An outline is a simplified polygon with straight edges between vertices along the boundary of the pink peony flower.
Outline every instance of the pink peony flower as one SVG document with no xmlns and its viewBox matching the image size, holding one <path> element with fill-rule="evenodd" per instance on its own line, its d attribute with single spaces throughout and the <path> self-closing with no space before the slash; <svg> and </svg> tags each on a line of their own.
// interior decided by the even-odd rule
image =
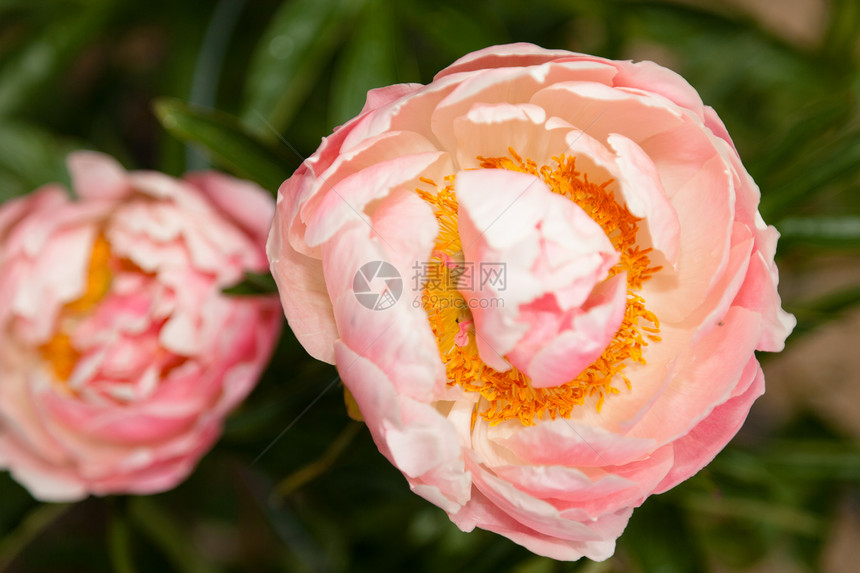
<svg viewBox="0 0 860 573">
<path fill-rule="evenodd" d="M 94 152 L 76 152 L 69 157 L 69 167 L 78 201 L 71 201 L 63 188 L 53 184 L 0 207 L 0 468 L 5 468 L 37 498 L 52 501 L 80 499 L 88 494 L 153 493 L 172 488 L 182 481 L 217 439 L 225 416 L 251 391 L 270 356 L 282 322 L 276 297 L 229 297 L 220 289 L 242 279 L 244 272 L 266 269 L 264 245 L 274 208 L 273 201 L 258 186 L 215 173 L 194 173 L 179 181 L 156 172 L 125 172 L 115 160 Z"/>
<path fill-rule="evenodd" d="M 337 366 L 381 452 L 403 472 L 412 490 L 443 509 L 460 529 L 484 528 L 501 534 L 539 554 L 565 560 L 609 558 L 631 514 L 649 495 L 666 491 L 704 467 L 736 433 L 764 386 L 755 350 L 780 351 L 795 321 L 781 309 L 773 258 L 778 234 L 758 214 L 759 191 L 745 170 L 721 121 L 680 76 L 651 62 L 631 63 L 516 44 L 489 48 L 463 57 L 426 85 L 398 85 L 371 91 L 361 114 L 336 130 L 282 187 L 268 252 L 289 324 L 310 354 Z"/>
</svg>

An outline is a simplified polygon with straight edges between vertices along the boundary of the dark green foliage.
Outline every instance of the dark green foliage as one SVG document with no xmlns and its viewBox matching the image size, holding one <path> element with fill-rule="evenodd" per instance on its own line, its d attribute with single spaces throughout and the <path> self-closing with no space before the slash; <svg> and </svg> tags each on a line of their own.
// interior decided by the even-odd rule
<svg viewBox="0 0 860 573">
<path fill-rule="evenodd" d="M 779 256 L 783 276 L 804 276 L 813 261 L 835 253 L 847 260 L 860 251 L 860 123 L 858 57 L 860 2 L 831 0 L 819 41 L 796 42 L 738 8 L 739 2 L 682 2 L 651 0 L 399 0 L 256 0 L 232 11 L 231 34 L 208 45 L 213 53 L 200 53 L 217 2 L 86 0 L 0 0 L 0 201 L 19 196 L 53 180 L 68 185 L 63 156 L 73 148 L 99 149 L 116 157 L 128 167 L 157 169 L 176 175 L 186 170 L 186 143 L 203 150 L 214 165 L 274 191 L 333 128 L 362 109 L 366 90 L 397 82 L 424 82 L 461 55 L 494 43 L 524 41 L 622 59 L 649 54 L 682 74 L 721 116 L 762 192 L 762 214 L 783 233 Z M 482 531 L 462 534 L 440 510 L 411 493 L 403 477 L 377 451 L 367 431 L 348 419 L 335 369 L 311 359 L 287 331 L 260 386 L 226 423 L 224 437 L 184 485 L 158 496 L 94 499 L 70 506 L 38 504 L 5 473 L 0 472 L 0 571 L 358 572 L 403 571 L 643 573 L 745 570 L 776 554 L 789 557 L 801 570 L 818 571 L 840 503 L 860 496 L 860 454 L 856 440 L 814 415 L 796 411 L 765 431 L 752 428 L 693 479 L 637 509 L 614 558 L 605 563 L 558 563 L 535 556 L 504 538 Z M 800 321 L 794 340 L 813 335 L 821 325 L 854 311 L 860 303 L 860 285 L 853 284 L 820 296 L 801 293 L 784 301 Z M 269 275 L 251 275 L 226 292 L 241 296 L 274 291 Z M 191 101 L 194 78 L 209 102 Z M 769 393 L 781 391 L 770 379 Z"/>
</svg>

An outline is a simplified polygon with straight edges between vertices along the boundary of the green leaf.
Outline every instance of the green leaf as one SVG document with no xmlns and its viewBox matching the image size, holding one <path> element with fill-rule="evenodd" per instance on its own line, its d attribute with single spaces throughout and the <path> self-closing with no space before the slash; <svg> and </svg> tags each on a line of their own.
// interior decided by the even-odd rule
<svg viewBox="0 0 860 573">
<path fill-rule="evenodd" d="M 360 112 L 365 102 L 367 92 L 371 89 L 397 83 L 395 56 L 396 44 L 393 5 L 379 0 L 369 0 L 362 12 L 357 30 L 343 50 L 335 69 L 332 81 L 329 118 L 332 125 L 340 125 Z"/>
<path fill-rule="evenodd" d="M 803 159 L 809 151 L 820 146 L 828 137 L 832 138 L 842 129 L 853 113 L 853 95 L 847 92 L 834 94 L 807 104 L 793 113 L 790 121 L 783 122 L 779 129 L 763 140 L 754 149 L 758 155 L 743 158 L 749 170 L 762 189 L 764 199 L 768 200 L 774 186 L 770 182 L 778 178 L 783 170 Z"/>
<path fill-rule="evenodd" d="M 24 548 L 67 512 L 74 505 L 70 504 L 40 504 L 27 514 L 16 529 L 0 540 L 0 571 L 5 571 L 20 552 Z"/>
<path fill-rule="evenodd" d="M 174 99 L 160 99 L 155 102 L 155 112 L 165 129 L 179 139 L 199 146 L 212 154 L 214 160 L 240 177 L 255 181 L 274 195 L 282 182 L 290 176 L 299 163 L 299 159 L 291 156 L 284 148 L 271 145 L 261 140 L 249 132 L 233 117 L 217 111 L 196 107 Z"/>
<path fill-rule="evenodd" d="M 761 210 L 766 220 L 778 220 L 787 216 L 801 205 L 820 196 L 826 190 L 834 188 L 846 188 L 853 184 L 860 175 L 860 130 L 856 130 L 816 144 L 794 163 L 784 166 L 769 184 L 768 192 L 763 194 Z"/>
<path fill-rule="evenodd" d="M 253 296 L 277 293 L 278 291 L 277 285 L 270 273 L 260 273 L 246 272 L 243 280 L 235 285 L 223 289 L 222 292 L 229 295 L 242 296 Z"/>
<path fill-rule="evenodd" d="M 118 573 L 135 573 L 134 560 L 132 553 L 132 546 L 128 524 L 123 516 L 116 515 L 116 511 L 111 519 L 108 531 L 108 545 L 110 560 L 114 570 Z"/>
<path fill-rule="evenodd" d="M 244 0 L 240 1 L 225 1 L 217 2 L 210 19 L 195 65 L 189 97 L 189 103 L 206 107 L 211 107 L 215 105 L 225 55 L 229 47 L 233 33 L 245 4 Z M 196 150 L 189 147 L 186 153 L 186 166 L 188 170 L 205 169 L 209 167 L 205 157 Z"/>
<path fill-rule="evenodd" d="M 53 79 L 58 71 L 62 70 L 72 56 L 93 38 L 98 36 L 98 31 L 106 21 L 110 12 L 108 8 L 110 3 L 106 1 L 92 1 L 67 9 L 61 13 L 56 13 L 41 26 L 38 35 L 27 36 L 28 42 L 11 55 L 5 56 L 0 66 L 0 117 L 11 115 L 28 102 L 30 96 L 39 90 L 47 82 Z"/>
<path fill-rule="evenodd" d="M 825 322 L 842 316 L 844 312 L 860 303 L 860 287 L 856 286 L 834 292 L 813 300 L 793 302 L 786 308 L 795 315 L 798 321 L 795 333 L 808 332 L 820 326 Z"/>
<path fill-rule="evenodd" d="M 303 486 L 331 469 L 341 454 L 348 448 L 355 437 L 366 425 L 350 421 L 319 458 L 295 471 L 279 482 L 273 491 L 272 498 L 276 505 L 280 506 L 283 500 Z"/>
<path fill-rule="evenodd" d="M 469 12 L 432 1 L 406 3 L 402 6 L 411 24 L 417 28 L 432 41 L 435 49 L 444 54 L 447 64 L 468 53 L 489 46 L 509 41 L 503 24 L 493 9 L 482 9 L 477 4 L 473 8 L 484 13 Z M 517 2 L 516 6 L 520 7 L 523 5 Z"/>
<path fill-rule="evenodd" d="M 793 440 L 789 442 L 774 443 L 769 449 L 764 461 L 779 475 L 800 479 L 831 481 L 836 480 L 851 483 L 860 483 L 860 449 L 855 444 L 821 440 Z"/>
<path fill-rule="evenodd" d="M 0 120 L 0 201 L 28 193 L 47 183 L 56 182 L 69 186 L 68 175 L 65 165 L 65 156 L 74 149 L 74 145 L 58 139 L 53 135 L 34 126 L 18 121 Z"/>
<path fill-rule="evenodd" d="M 651 573 L 697 573 L 706 570 L 701 551 L 682 512 L 678 508 L 659 499 L 652 498 L 635 511 L 627 528 L 619 541 L 619 545 L 632 559 L 638 566 L 640 571 Z"/>
<path fill-rule="evenodd" d="M 516 567 L 511 569 L 511 573 L 556 573 L 558 563 L 545 557 L 534 556 L 519 563 Z"/>
<path fill-rule="evenodd" d="M 251 468 L 246 468 L 238 473 L 237 484 L 243 485 L 243 499 L 248 501 L 248 509 L 256 509 L 267 521 L 271 531 L 276 535 L 289 557 L 287 561 L 289 565 L 279 569 L 287 571 L 346 571 L 347 567 L 334 565 L 344 560 L 345 549 L 341 540 L 342 532 L 336 523 L 310 508 L 310 517 L 295 511 L 289 506 L 275 508 L 268 497 L 273 487 L 268 476 Z"/>
<path fill-rule="evenodd" d="M 819 518 L 799 509 L 780 503 L 745 497 L 713 496 L 691 495 L 683 498 L 682 505 L 690 510 L 715 517 L 730 518 L 737 521 L 762 523 L 798 534 L 814 536 L 822 533 L 824 524 Z"/>
<path fill-rule="evenodd" d="M 847 216 L 845 217 L 800 217 L 783 219 L 777 226 L 784 240 L 801 242 L 807 245 L 834 248 L 853 248 L 860 247 L 860 216 Z"/>
<path fill-rule="evenodd" d="M 828 9 L 829 19 L 827 30 L 822 36 L 824 42 L 823 51 L 837 62 L 841 61 L 847 67 L 856 60 L 856 49 L 858 33 L 860 29 L 860 4 L 854 0 L 830 0 Z"/>
<path fill-rule="evenodd" d="M 246 100 L 240 118 L 255 133 L 265 138 L 274 138 L 288 126 L 316 81 L 325 70 L 328 62 L 344 37 L 344 33 L 356 10 L 360 8 L 364 1 L 334 0 L 297 0 L 284 3 L 259 41 L 251 62 L 246 88 Z"/>
<path fill-rule="evenodd" d="M 129 498 L 128 503 L 128 515 L 135 527 L 144 533 L 153 544 L 159 548 L 170 561 L 175 571 L 182 573 L 211 573 L 215 570 L 204 558 L 196 548 L 182 526 L 173 520 L 172 516 L 161 508 L 153 497 L 140 496 Z"/>
</svg>

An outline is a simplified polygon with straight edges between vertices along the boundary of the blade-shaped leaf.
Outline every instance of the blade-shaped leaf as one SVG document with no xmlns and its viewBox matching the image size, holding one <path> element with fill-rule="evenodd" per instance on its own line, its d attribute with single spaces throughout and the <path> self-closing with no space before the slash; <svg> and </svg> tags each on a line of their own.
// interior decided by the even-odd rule
<svg viewBox="0 0 860 573">
<path fill-rule="evenodd" d="M 68 186 L 68 176 L 65 166 L 65 157 L 75 147 L 71 143 L 59 140 L 55 136 L 36 127 L 22 122 L 0 121 L 0 201 L 28 193 L 47 183 L 58 182 Z"/>
<path fill-rule="evenodd" d="M 170 561 L 173 566 L 173 570 L 185 573 L 209 573 L 215 570 L 197 549 L 180 523 L 176 522 L 170 513 L 160 506 L 153 497 L 140 496 L 129 498 L 128 503 L 128 517 L 136 529 L 144 534 Z"/>
<path fill-rule="evenodd" d="M 242 296 L 251 296 L 278 293 L 277 285 L 270 273 L 258 273 L 246 272 L 242 281 L 235 285 L 223 289 L 222 292 L 229 295 Z"/>
<path fill-rule="evenodd" d="M 831 0 L 828 12 L 829 20 L 826 32 L 822 36 L 824 43 L 823 49 L 836 61 L 840 61 L 847 65 L 856 59 L 856 45 L 858 33 L 860 29 L 860 5 L 854 0 Z"/>
<path fill-rule="evenodd" d="M 495 6 L 491 9 L 482 9 L 478 4 L 471 8 L 479 12 L 465 11 L 432 1 L 403 3 L 402 7 L 411 24 L 418 28 L 432 42 L 435 49 L 443 55 L 441 66 L 468 53 L 485 47 L 511 41 L 498 14 L 503 6 Z M 513 5 L 521 9 L 522 4 L 518 3 Z"/>
<path fill-rule="evenodd" d="M 308 95 L 316 79 L 325 69 L 327 63 L 344 37 L 344 33 L 356 10 L 362 6 L 363 1 L 334 0 L 297 0 L 283 4 L 259 42 L 252 60 L 246 87 L 246 101 L 240 116 L 243 123 L 256 133 L 265 138 L 272 138 L 287 127 L 301 104 Z"/>
<path fill-rule="evenodd" d="M 813 148 L 798 161 L 782 169 L 770 184 L 769 192 L 763 194 L 761 210 L 766 220 L 777 220 L 787 215 L 799 205 L 819 196 L 824 190 L 837 186 L 850 186 L 860 175 L 860 131 L 852 131 Z"/>
<path fill-rule="evenodd" d="M 367 92 L 373 88 L 389 85 L 396 82 L 395 46 L 396 42 L 393 17 L 392 5 L 378 0 L 370 0 L 366 5 L 360 17 L 358 28 L 345 47 L 337 64 L 332 82 L 329 118 L 332 125 L 340 125 L 360 112 L 365 102 Z"/>
<path fill-rule="evenodd" d="M 5 571 L 22 549 L 28 545 L 67 512 L 73 504 L 42 504 L 37 506 L 23 518 L 17 528 L 0 540 L 0 571 Z"/>
<path fill-rule="evenodd" d="M 119 573 L 135 573 L 134 559 L 132 549 L 132 543 L 129 529 L 127 521 L 123 515 L 113 515 L 108 530 L 108 549 L 111 562 L 115 571 Z"/>
<path fill-rule="evenodd" d="M 777 226 L 784 241 L 796 241 L 802 244 L 830 248 L 845 248 L 860 247 L 860 216 L 848 216 L 844 217 L 798 217 L 785 219 Z"/>
<path fill-rule="evenodd" d="M 659 571 L 667 573 L 699 572 L 706 569 L 702 554 L 693 536 L 685 515 L 679 508 L 658 499 L 652 498 L 635 512 L 627 528 L 618 543 L 620 549 L 628 554 L 641 571 Z"/>
<path fill-rule="evenodd" d="M 787 305 L 787 309 L 797 317 L 798 323 L 795 329 L 795 335 L 802 332 L 808 332 L 828 321 L 839 317 L 850 308 L 860 304 L 860 287 L 855 286 L 809 301 L 798 301 Z"/>
<path fill-rule="evenodd" d="M 211 153 L 215 161 L 240 177 L 254 181 L 274 194 L 282 182 L 290 176 L 299 163 L 299 159 L 291 156 L 283 149 L 264 142 L 246 130 L 235 118 L 217 111 L 195 107 L 175 99 L 160 99 L 155 104 L 156 114 L 166 130 L 181 140 L 194 144 Z"/>
<path fill-rule="evenodd" d="M 853 483 L 860 482 L 860 448 L 851 443 L 841 443 L 834 441 L 809 439 L 777 442 L 772 445 L 764 459 L 768 466 L 780 475 L 786 475 L 796 478 L 829 481 L 837 480 Z"/>
<path fill-rule="evenodd" d="M 769 178 L 777 174 L 787 165 L 791 165 L 803 157 L 810 147 L 816 147 L 828 136 L 838 132 L 850 118 L 853 111 L 852 93 L 833 94 L 828 98 L 818 100 L 804 106 L 789 117 L 781 130 L 768 136 L 757 149 L 758 157 L 743 158 L 751 173 L 764 189 L 769 188 Z"/>
<path fill-rule="evenodd" d="M 28 98 L 46 82 L 52 79 L 55 75 L 82 46 L 96 36 L 99 29 L 106 21 L 109 14 L 109 1 L 94 1 L 51 19 L 43 28 L 38 35 L 30 38 L 28 42 L 14 53 L 0 61 L 0 116 L 9 116 L 28 102 Z"/>
<path fill-rule="evenodd" d="M 712 516 L 734 519 L 741 521 L 760 522 L 789 531 L 804 535 L 820 535 L 824 524 L 817 517 L 799 509 L 775 502 L 761 500 L 749 497 L 733 497 L 723 496 L 717 497 L 697 495 L 691 495 L 683 498 L 683 506 L 690 510 Z"/>
</svg>

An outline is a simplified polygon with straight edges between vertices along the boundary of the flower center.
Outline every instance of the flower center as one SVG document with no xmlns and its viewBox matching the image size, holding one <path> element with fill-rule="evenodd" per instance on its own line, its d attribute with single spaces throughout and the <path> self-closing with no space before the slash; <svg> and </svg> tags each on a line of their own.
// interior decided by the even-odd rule
<svg viewBox="0 0 860 573">
<path fill-rule="evenodd" d="M 71 376 L 80 354 L 77 349 L 73 346 L 72 341 L 63 323 L 80 318 L 88 313 L 99 303 L 109 290 L 112 277 L 112 273 L 109 266 L 111 255 L 109 241 L 100 233 L 95 240 L 88 269 L 86 289 L 81 297 L 65 305 L 60 314 L 60 326 L 52 338 L 40 348 L 43 358 L 50 364 L 57 379 L 64 382 Z"/>
<path fill-rule="evenodd" d="M 466 392 L 477 392 L 482 396 L 477 413 L 493 425 L 516 418 L 524 425 L 531 425 L 547 416 L 569 418 L 575 407 L 583 405 L 586 399 L 594 397 L 596 410 L 600 411 L 607 395 L 621 393 L 612 383 L 619 378 L 629 390 L 633 387 L 623 370 L 631 363 L 645 364 L 643 349 L 651 341 L 659 341 L 659 320 L 645 306 L 645 300 L 636 292 L 662 267 L 650 265 L 649 249 L 641 249 L 636 243 L 639 220 L 615 201 L 610 180 L 598 185 L 589 181 L 587 176 L 575 170 L 575 157 L 553 157 L 553 164 L 538 167 L 534 161 L 522 158 L 511 148 L 511 157 L 478 158 L 482 168 L 497 168 L 528 173 L 540 178 L 552 191 L 573 201 L 599 224 L 620 256 L 619 262 L 610 270 L 609 277 L 627 271 L 627 300 L 622 324 L 600 357 L 574 379 L 557 387 L 533 388 L 528 377 L 514 367 L 502 373 L 486 365 L 479 357 L 469 304 L 489 304 L 493 301 L 467 301 L 454 286 L 465 269 L 458 227 L 458 208 L 453 175 L 446 177 L 444 188 L 425 178 L 421 181 L 436 188 L 435 193 L 417 189 L 419 196 L 433 206 L 440 229 L 430 261 L 422 301 L 446 368 L 449 386 L 460 385 Z"/>
</svg>

